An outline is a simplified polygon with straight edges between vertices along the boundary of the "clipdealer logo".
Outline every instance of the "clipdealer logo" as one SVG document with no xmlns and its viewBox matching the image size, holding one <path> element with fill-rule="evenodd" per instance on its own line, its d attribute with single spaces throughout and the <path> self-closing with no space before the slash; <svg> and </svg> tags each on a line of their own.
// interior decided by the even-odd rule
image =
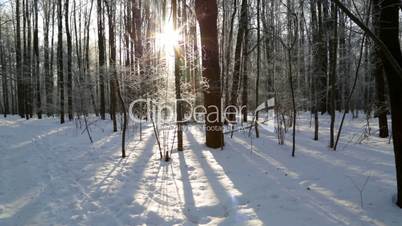
<svg viewBox="0 0 402 226">
<path fill-rule="evenodd" d="M 192 121 L 201 124 L 207 122 L 212 124 L 227 121 L 230 123 L 236 123 L 239 117 L 237 117 L 246 107 L 240 107 L 232 105 L 225 107 L 223 105 L 219 106 L 212 105 L 210 106 L 198 105 L 194 106 L 190 100 L 186 99 L 178 99 L 171 101 L 155 101 L 157 100 L 147 99 L 138 99 L 132 102 L 129 107 L 129 115 L 131 120 L 135 122 L 140 122 L 140 120 L 135 113 L 139 109 L 143 109 L 143 115 L 145 114 L 148 119 L 154 116 L 158 118 L 161 123 L 186 123 Z M 181 120 L 177 120 L 177 113 L 176 109 L 179 104 L 184 112 Z"/>
</svg>

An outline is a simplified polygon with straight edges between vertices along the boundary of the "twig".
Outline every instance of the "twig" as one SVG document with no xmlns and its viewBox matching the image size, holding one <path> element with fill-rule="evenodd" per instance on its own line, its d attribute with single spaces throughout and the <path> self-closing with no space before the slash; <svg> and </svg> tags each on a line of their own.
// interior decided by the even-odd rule
<svg viewBox="0 0 402 226">
<path fill-rule="evenodd" d="M 161 145 L 159 138 L 159 134 L 157 129 L 155 125 L 155 123 L 151 114 L 151 120 L 153 127 L 154 133 L 157 140 L 158 148 L 159 146 L 160 158 L 162 161 L 163 157 Z"/>
<path fill-rule="evenodd" d="M 88 125 L 86 115 L 84 115 L 84 120 L 86 128 L 85 130 L 86 130 L 91 143 L 93 143 L 93 141 L 92 137 L 88 128 Z"/>
<path fill-rule="evenodd" d="M 367 177 L 365 181 L 362 185 L 363 186 L 360 186 L 354 181 L 352 177 L 348 176 L 348 178 L 349 178 L 356 189 L 357 190 L 359 191 L 360 196 L 360 200 L 361 208 L 365 207 L 364 206 L 364 202 L 363 204 L 364 199 L 363 194 L 366 187 L 372 175 L 371 176 L 371 172 Z"/>
</svg>

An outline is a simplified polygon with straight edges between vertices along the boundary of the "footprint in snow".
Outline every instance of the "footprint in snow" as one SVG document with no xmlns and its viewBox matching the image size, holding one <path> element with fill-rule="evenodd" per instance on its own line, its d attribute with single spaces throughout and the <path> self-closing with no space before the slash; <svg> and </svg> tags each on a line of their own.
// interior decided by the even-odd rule
<svg viewBox="0 0 402 226">
<path fill-rule="evenodd" d="M 156 186 L 154 185 L 150 185 L 148 189 L 151 191 L 155 191 L 156 190 Z"/>
<path fill-rule="evenodd" d="M 207 189 L 207 187 L 205 186 L 200 186 L 199 189 L 203 191 Z"/>
</svg>

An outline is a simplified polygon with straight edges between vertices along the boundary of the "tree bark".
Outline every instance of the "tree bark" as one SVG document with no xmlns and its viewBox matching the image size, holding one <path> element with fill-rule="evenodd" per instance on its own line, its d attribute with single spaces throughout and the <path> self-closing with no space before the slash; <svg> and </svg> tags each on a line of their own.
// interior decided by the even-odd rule
<svg viewBox="0 0 402 226">
<path fill-rule="evenodd" d="M 105 72 L 106 60 L 105 41 L 104 26 L 104 22 L 103 7 L 102 0 L 97 0 L 97 7 L 98 37 L 98 46 L 99 54 L 98 52 L 99 70 L 99 82 L 100 104 L 100 115 L 102 120 L 105 120 L 106 118 L 105 114 L 106 110 L 105 101 Z"/>
<path fill-rule="evenodd" d="M 33 42 L 34 48 L 34 73 L 36 89 L 36 105 L 37 115 L 40 120 L 42 118 L 42 114 L 41 93 L 41 87 L 40 70 L 40 66 L 39 45 L 39 39 L 38 32 L 39 34 L 38 27 L 38 0 L 34 0 L 33 5 L 34 3 L 34 38 Z"/>
<path fill-rule="evenodd" d="M 51 9 L 53 3 L 50 1 L 46 2 L 45 1 L 43 7 L 44 15 L 44 24 L 43 28 L 44 36 L 43 34 L 44 54 L 44 67 L 43 65 L 44 71 L 45 83 L 46 105 L 46 112 L 48 117 L 52 116 L 51 115 L 51 108 L 53 96 L 53 75 L 51 71 L 50 61 L 49 44 L 49 33 L 50 25 Z"/>
<path fill-rule="evenodd" d="M 24 117 L 25 112 L 23 102 L 23 84 L 22 69 L 21 71 L 22 65 L 21 44 L 21 38 L 20 15 L 20 0 L 16 0 L 16 27 L 15 31 L 16 37 L 15 43 L 16 47 L 16 68 L 15 68 L 17 76 L 17 92 L 18 112 L 20 116 L 20 117 Z"/>
<path fill-rule="evenodd" d="M 57 10 L 58 18 L 58 35 L 57 56 L 57 62 L 58 60 L 57 69 L 58 85 L 60 105 L 60 110 L 59 108 L 60 116 L 60 123 L 63 124 L 65 123 L 64 113 L 64 85 L 63 64 L 63 31 L 62 18 L 63 20 L 62 11 L 62 0 L 58 0 Z"/>
<path fill-rule="evenodd" d="M 248 76 L 249 70 L 248 71 L 249 55 L 247 52 L 249 47 L 249 35 L 248 22 L 245 29 L 244 42 L 243 53 L 246 53 L 246 54 L 243 54 L 243 67 L 242 86 L 243 86 L 242 93 L 242 112 L 241 112 L 243 117 L 242 122 L 247 122 L 248 120 L 248 80 L 249 74 Z"/>
<path fill-rule="evenodd" d="M 4 117 L 8 117 L 7 116 L 9 113 L 9 104 L 8 87 L 7 68 L 7 63 L 5 59 L 6 51 L 5 53 L 5 48 L 0 42 L 0 49 L 1 53 L 0 56 L 0 60 L 2 71 L 1 69 L 2 79 L 2 83 L 3 101 L 4 107 L 3 111 Z M 2 40 L 2 22 L 0 17 L 0 40 Z"/>
<path fill-rule="evenodd" d="M 312 50 L 313 54 L 312 63 L 312 100 L 312 113 L 314 116 L 314 140 L 318 141 L 319 137 L 319 124 L 318 111 L 319 107 L 318 92 L 318 84 L 314 81 L 319 77 L 320 77 L 322 73 L 320 65 L 320 54 L 321 46 L 320 42 L 319 25 L 317 15 L 317 0 L 310 0 L 311 13 L 312 41 Z"/>
<path fill-rule="evenodd" d="M 32 106 L 33 102 L 32 87 L 31 75 L 32 77 L 31 65 L 32 61 L 31 56 L 32 38 L 31 29 L 31 15 L 30 11 L 29 2 L 26 0 L 24 7 L 24 27 L 23 31 L 24 37 L 24 61 L 23 65 L 24 71 L 24 76 L 23 80 L 24 88 L 23 94 L 24 96 L 24 100 L 25 118 L 29 120 L 32 116 L 33 111 Z"/>
<path fill-rule="evenodd" d="M 388 109 L 386 100 L 385 95 L 385 84 L 384 75 L 385 77 L 384 65 L 381 59 L 381 53 L 379 45 L 373 45 L 371 61 L 373 78 L 375 78 L 376 99 L 375 104 L 376 102 L 376 116 L 378 117 L 379 127 L 379 135 L 381 138 L 385 138 L 389 136 L 387 115 Z M 373 3 L 372 24 L 373 24 L 374 32 L 377 36 L 380 36 L 380 17 L 381 11 L 379 3 L 379 0 L 373 0 L 372 3 Z"/>
<path fill-rule="evenodd" d="M 218 12 L 216 0 L 196 0 L 195 4 L 197 20 L 198 20 L 200 26 L 202 47 L 203 51 L 202 56 L 203 67 L 204 67 L 203 75 L 209 82 L 209 88 L 204 91 L 205 100 L 204 104 L 207 110 L 208 116 L 206 122 L 206 146 L 213 148 L 222 148 L 224 144 L 223 129 L 221 117 L 221 93 L 219 57 L 217 22 L 217 16 Z"/>
<path fill-rule="evenodd" d="M 318 89 L 316 89 L 318 97 L 320 104 L 319 111 L 323 114 L 328 111 L 328 89 L 327 82 L 328 78 L 327 74 L 328 70 L 328 51 L 327 32 L 328 6 L 328 2 L 325 0 L 317 0 L 318 10 L 318 27 L 319 31 L 318 33 L 320 46 L 319 44 L 320 62 L 320 71 L 318 81 L 319 81 L 319 85 Z"/>
<path fill-rule="evenodd" d="M 72 83 L 72 39 L 70 30 L 69 25 L 69 0 L 65 0 L 65 26 L 67 41 L 67 89 L 68 109 L 68 117 L 71 122 L 73 119 L 73 105 L 72 88 L 73 84 Z"/>
<path fill-rule="evenodd" d="M 330 30 L 329 35 L 330 33 L 329 42 L 330 49 L 329 53 L 330 57 L 329 59 L 330 61 L 329 82 L 330 86 L 329 105 L 329 110 L 331 115 L 330 130 L 330 145 L 329 143 L 330 148 L 334 148 L 335 140 L 334 136 L 335 132 L 334 125 L 335 127 L 336 105 L 336 87 L 337 65 L 337 59 L 338 37 L 338 27 L 337 23 L 338 19 L 338 11 L 336 6 L 333 2 L 331 5 L 331 13 Z"/>
<path fill-rule="evenodd" d="M 402 116 L 402 93 L 400 89 L 402 86 L 402 74 L 397 71 L 392 64 L 392 62 L 383 56 L 382 58 L 384 63 L 389 90 L 389 94 L 391 103 L 392 123 L 392 130 L 396 169 L 397 189 L 398 192 L 397 197 L 397 205 L 402 208 Z M 387 47 L 396 61 L 399 62 L 399 67 L 402 67 L 402 56 L 399 37 L 399 10 L 400 0 L 389 0 L 387 1 L 381 1 L 380 5 L 381 9 L 380 24 L 380 37 L 382 41 Z"/>
<path fill-rule="evenodd" d="M 259 106 L 259 93 L 260 79 L 261 59 L 261 47 L 260 43 L 261 37 L 261 25 L 260 14 L 261 16 L 260 10 L 261 4 L 261 0 L 257 0 L 257 71 L 255 93 L 256 106 Z M 255 119 L 255 128 L 256 138 L 259 138 L 258 120 L 259 118 L 258 112 L 256 112 Z M 246 28 L 247 30 L 247 26 L 246 24 Z"/>
</svg>

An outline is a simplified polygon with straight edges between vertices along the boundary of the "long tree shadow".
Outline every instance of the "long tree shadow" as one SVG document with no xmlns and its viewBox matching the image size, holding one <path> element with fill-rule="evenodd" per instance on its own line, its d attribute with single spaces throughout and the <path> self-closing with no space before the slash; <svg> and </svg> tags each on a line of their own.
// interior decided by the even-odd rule
<svg viewBox="0 0 402 226">
<path fill-rule="evenodd" d="M 189 168 L 189 167 L 186 162 L 186 159 L 183 152 L 179 152 L 180 169 L 181 173 L 181 179 L 183 184 L 184 202 L 184 207 L 183 212 L 186 217 L 191 223 L 198 224 L 204 219 L 201 219 L 209 216 L 202 216 L 202 209 L 196 207 L 196 204 L 194 198 L 193 188 L 190 181 L 190 177 L 188 172 Z M 188 151 L 195 151 L 193 150 L 185 150 Z"/>
<path fill-rule="evenodd" d="M 223 220 L 220 224 L 224 225 L 243 224 L 250 224 L 259 225 L 263 224 L 261 221 L 261 217 L 255 209 L 250 206 L 245 194 L 236 189 L 232 181 L 224 171 L 219 163 L 209 162 L 213 160 L 206 155 L 213 152 L 205 148 L 193 135 L 191 131 L 188 131 L 185 135 L 191 145 L 190 148 L 194 151 L 192 152 L 204 171 L 209 183 L 219 202 L 218 206 L 207 207 L 210 209 L 204 213 L 213 216 L 215 215 L 223 218 Z M 268 224 L 268 221 L 264 222 Z M 216 213 L 221 213 L 217 215 Z"/>
<path fill-rule="evenodd" d="M 137 145 L 135 150 L 129 149 L 128 151 L 133 152 L 124 160 L 119 160 L 118 163 L 113 166 L 99 182 L 95 184 L 94 189 L 89 198 L 81 204 L 91 206 L 94 199 L 101 204 L 98 205 L 110 208 L 104 212 L 105 215 L 118 219 L 118 222 L 133 222 L 131 216 L 139 215 L 146 209 L 135 199 L 135 195 L 144 179 L 143 177 L 146 168 L 154 154 L 155 138 L 148 133 L 145 134 L 147 138 L 142 145 Z M 96 214 L 94 219 L 89 219 L 89 224 L 92 220 L 96 223 Z"/>
<path fill-rule="evenodd" d="M 234 139 L 227 140 L 227 146 L 231 151 L 235 151 L 234 155 L 241 157 L 244 161 L 248 161 L 250 164 L 244 164 L 241 170 L 251 171 L 252 177 L 266 178 L 270 178 L 272 182 L 276 183 L 282 193 L 286 193 L 295 202 L 294 206 L 301 208 L 299 203 L 302 202 L 305 209 L 309 209 L 314 214 L 325 216 L 332 222 L 343 225 L 349 225 L 352 217 L 359 219 L 363 222 L 370 223 L 376 225 L 382 225 L 382 221 L 370 217 L 366 211 L 360 209 L 360 207 L 351 201 L 337 197 L 336 194 L 329 189 L 319 185 L 315 179 L 307 177 L 303 174 L 314 175 L 313 171 L 317 172 L 317 168 L 313 168 L 318 164 L 308 164 L 309 161 L 317 161 L 317 156 L 310 156 L 309 150 L 314 150 L 314 146 L 300 151 L 299 158 L 303 158 L 303 164 L 289 164 L 293 161 L 298 161 L 298 159 L 294 160 L 287 155 L 288 161 L 284 161 L 283 153 L 278 153 L 281 149 L 290 150 L 290 148 L 279 146 L 263 137 L 258 141 L 254 141 L 255 145 L 250 153 L 250 147 L 248 142 L 244 142 L 243 139 L 235 136 Z M 247 193 L 252 192 L 247 184 L 254 183 L 246 178 L 241 178 L 233 175 L 232 179 L 238 189 Z M 215 160 L 221 165 L 230 166 L 234 164 L 227 164 L 227 160 L 218 152 L 211 152 Z M 329 167 L 328 172 L 337 172 L 336 169 L 341 166 L 334 163 L 327 165 L 325 160 L 321 172 Z M 345 211 L 339 212 L 335 212 L 322 203 L 328 203 L 328 201 L 334 204 Z M 228 168 L 224 168 L 225 172 L 229 175 L 238 169 Z M 267 149 L 274 153 L 275 159 L 263 151 Z M 344 170 L 361 173 L 347 166 Z M 268 199 L 277 199 L 281 196 L 274 194 Z M 311 191 L 305 188 L 309 186 Z M 307 157 L 303 156 L 307 152 Z M 279 160 L 275 158 L 279 156 Z M 297 209 L 292 210 L 297 212 Z M 249 168 L 251 164 L 253 167 Z M 305 173 L 311 171 L 310 173 Z"/>
</svg>

